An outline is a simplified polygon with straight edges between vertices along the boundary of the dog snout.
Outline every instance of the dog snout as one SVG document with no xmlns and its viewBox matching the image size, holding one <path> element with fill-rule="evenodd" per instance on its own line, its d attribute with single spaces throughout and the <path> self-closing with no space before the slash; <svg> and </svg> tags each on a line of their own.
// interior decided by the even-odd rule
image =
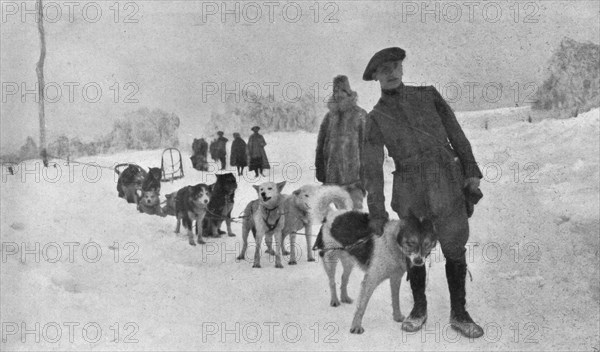
<svg viewBox="0 0 600 352">
<path fill-rule="evenodd" d="M 425 263 L 424 262 L 422 257 L 417 257 L 413 259 L 413 264 L 417 266 L 421 266 Z"/>
<path fill-rule="evenodd" d="M 209 200 L 208 202 L 208 199 L 205 199 L 203 200 L 204 204 L 208 204 Z"/>
</svg>

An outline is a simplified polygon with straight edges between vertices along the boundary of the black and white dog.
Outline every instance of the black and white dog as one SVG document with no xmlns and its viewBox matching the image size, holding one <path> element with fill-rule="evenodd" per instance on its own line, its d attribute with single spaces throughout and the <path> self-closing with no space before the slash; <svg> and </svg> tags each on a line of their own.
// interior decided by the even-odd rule
<svg viewBox="0 0 600 352">
<path fill-rule="evenodd" d="M 365 274 L 361 287 L 359 300 L 350 331 L 357 334 L 363 333 L 362 321 L 369 299 L 379 284 L 389 277 L 391 287 L 392 297 L 393 319 L 398 322 L 404 321 L 404 317 L 401 313 L 399 302 L 399 293 L 401 280 L 409 265 L 424 266 L 424 260 L 436 245 L 437 241 L 432 222 L 428 220 L 412 218 L 404 221 L 396 220 L 389 221 L 385 226 L 382 237 L 374 235 L 369 228 L 369 214 L 351 210 L 352 202 L 348 193 L 340 187 L 328 186 L 329 190 L 317 195 L 316 216 L 325 219 L 313 249 L 319 249 L 325 270 L 328 276 L 331 293 L 330 305 L 336 307 L 340 305 L 337 294 L 335 279 L 337 261 L 342 261 L 343 270 L 341 288 L 341 302 L 352 303 L 347 291 L 348 280 L 354 265 L 358 264 Z M 332 210 L 329 206 L 336 199 L 347 199 L 335 204 L 343 204 L 342 209 Z"/>
</svg>

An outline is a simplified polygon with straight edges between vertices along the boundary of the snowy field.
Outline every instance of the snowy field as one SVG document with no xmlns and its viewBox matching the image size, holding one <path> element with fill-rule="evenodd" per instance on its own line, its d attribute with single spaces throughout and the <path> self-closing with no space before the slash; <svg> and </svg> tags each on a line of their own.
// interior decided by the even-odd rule
<svg viewBox="0 0 600 352">
<path fill-rule="evenodd" d="M 558 350 L 599 351 L 599 242 L 599 109 L 568 120 L 546 120 L 536 124 L 518 122 L 492 129 L 464 128 L 486 177 L 482 182 L 483 198 L 472 216 L 468 258 L 472 280 L 467 282 L 468 311 L 486 329 L 485 337 L 472 341 L 457 335 L 448 325 L 450 304 L 442 257 L 438 248 L 431 257 L 428 283 L 429 319 L 423 331 L 406 334 L 392 318 L 389 284 L 385 281 L 373 295 L 363 321 L 364 335 L 349 334 L 355 304 L 329 307 L 329 290 L 321 262 L 307 263 L 304 238 L 297 236 L 301 252 L 298 265 L 275 269 L 274 259 L 264 255 L 262 269 L 253 269 L 251 261 L 235 261 L 241 245 L 241 223 L 232 225 L 237 238 L 208 239 L 207 245 L 191 247 L 184 236 L 174 234 L 175 219 L 140 214 L 134 206 L 117 197 L 115 173 L 109 169 L 117 163 L 133 162 L 146 167 L 160 166 L 161 150 L 82 158 L 79 162 L 95 162 L 106 169 L 59 163 L 57 168 L 44 169 L 32 161 L 12 176 L 2 169 L 0 227 L 2 250 L 0 295 L 2 332 L 1 350 L 153 351 L 332 350 L 338 351 L 373 350 L 503 350 L 535 351 Z M 290 193 L 303 184 L 315 182 L 312 167 L 317 134 L 301 133 L 265 134 L 269 159 L 276 164 L 268 177 L 257 180 L 250 176 L 239 178 L 234 215 L 239 216 L 246 204 L 257 196 L 251 185 L 270 179 L 276 181 L 289 180 L 284 192 Z M 192 170 L 188 150 L 182 150 L 186 178 L 163 184 L 162 195 L 190 184 L 215 182 L 214 174 Z M 404 280 L 401 289 L 401 308 L 407 316 L 413 304 L 409 286 Z M 356 268 L 350 280 L 349 295 L 356 299 L 363 274 Z M 392 163 L 387 161 L 386 194 L 390 194 Z"/>
</svg>

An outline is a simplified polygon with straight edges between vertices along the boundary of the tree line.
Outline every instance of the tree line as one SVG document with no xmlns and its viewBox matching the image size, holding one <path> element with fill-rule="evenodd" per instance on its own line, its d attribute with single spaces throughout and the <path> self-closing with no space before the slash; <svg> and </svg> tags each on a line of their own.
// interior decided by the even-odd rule
<svg viewBox="0 0 600 352">
<path fill-rule="evenodd" d="M 113 153 L 126 150 L 137 150 L 178 147 L 179 141 L 177 131 L 180 125 L 180 118 L 175 114 L 158 109 L 150 110 L 146 107 L 128 113 L 122 118 L 114 122 L 111 132 L 92 141 L 84 142 L 78 137 L 70 137 L 65 134 L 60 134 L 48 143 L 47 152 L 50 157 L 65 159 L 107 153 Z M 40 150 L 33 137 L 27 137 L 25 142 L 18 151 L 2 156 L 3 161 L 19 162 L 24 160 L 40 158 Z"/>
</svg>

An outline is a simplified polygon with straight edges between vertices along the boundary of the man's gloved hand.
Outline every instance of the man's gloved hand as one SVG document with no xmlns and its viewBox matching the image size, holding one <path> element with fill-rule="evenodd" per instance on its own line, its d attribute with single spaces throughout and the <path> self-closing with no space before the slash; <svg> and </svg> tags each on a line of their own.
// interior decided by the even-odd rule
<svg viewBox="0 0 600 352">
<path fill-rule="evenodd" d="M 464 185 L 464 188 L 466 188 L 471 192 L 476 192 L 480 185 L 480 179 L 477 177 L 466 178 Z"/>
<path fill-rule="evenodd" d="M 372 232 L 378 236 L 380 236 L 383 234 L 384 226 L 387 222 L 387 218 L 371 218 L 369 221 L 369 228 Z"/>
</svg>

